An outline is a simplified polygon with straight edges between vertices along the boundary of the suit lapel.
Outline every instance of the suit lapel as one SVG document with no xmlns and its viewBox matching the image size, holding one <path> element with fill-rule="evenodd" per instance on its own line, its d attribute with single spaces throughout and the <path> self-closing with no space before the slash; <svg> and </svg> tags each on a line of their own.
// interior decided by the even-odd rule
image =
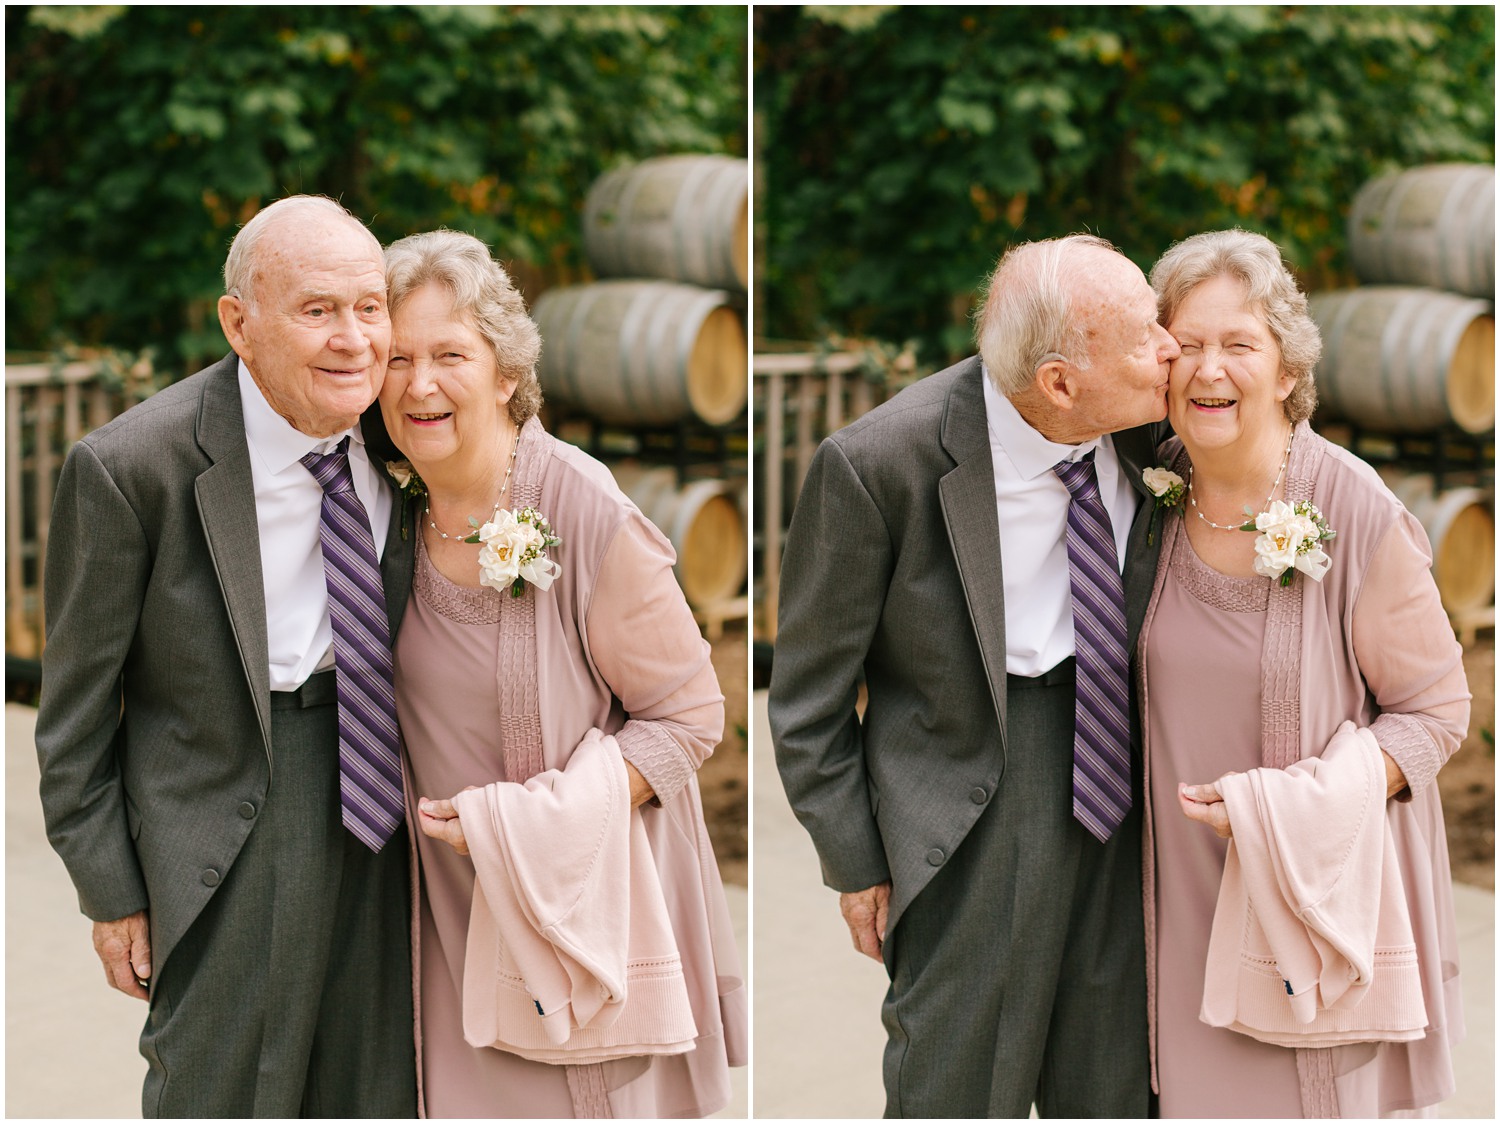
<svg viewBox="0 0 1500 1124">
<path fill-rule="evenodd" d="M 1155 463 L 1155 452 L 1154 427 L 1148 425 L 1120 431 L 1114 434 L 1112 440 L 1122 471 L 1138 494 L 1149 498 L 1150 494 L 1143 480 L 1143 470 Z"/>
<path fill-rule="evenodd" d="M 974 357 L 954 383 L 945 408 L 941 434 L 942 444 L 957 465 L 939 481 L 939 499 L 969 612 L 976 633 L 1004 745 L 1007 708 L 1004 597 L 993 469 L 978 357 Z"/>
<path fill-rule="evenodd" d="M 408 600 L 414 561 L 415 535 L 421 533 L 417 508 L 403 512 L 408 502 L 385 472 L 380 472 L 381 479 L 393 488 L 393 505 L 380 565 L 391 635 L 394 640 Z M 391 441 L 377 401 L 361 416 L 360 427 L 367 452 L 377 469 L 386 461 L 405 459 Z M 403 515 L 407 534 L 402 537 Z"/>
<path fill-rule="evenodd" d="M 1144 426 L 1115 433 L 1113 441 L 1121 470 L 1142 499 L 1127 540 L 1126 561 L 1123 574 L 1127 628 L 1132 648 L 1142 622 L 1150 595 L 1161 545 L 1164 514 L 1158 513 L 1152 521 L 1156 500 L 1146 488 L 1143 477 L 1144 469 L 1155 464 L 1156 426 Z M 1153 542 L 1147 542 L 1149 529 Z"/>
<path fill-rule="evenodd" d="M 238 359 L 233 353 L 212 370 L 202 395 L 196 439 L 213 464 L 196 479 L 195 488 L 198 510 L 269 755 L 271 725 L 267 626 L 256 503 L 237 377 Z"/>
<path fill-rule="evenodd" d="M 400 532 L 402 524 L 402 510 L 406 500 L 398 490 L 394 495 L 390 520 L 380 566 L 391 635 L 393 644 L 408 600 L 414 563 L 415 535 L 421 533 L 418 511 L 414 510 L 406 513 L 407 536 L 403 538 Z"/>
</svg>

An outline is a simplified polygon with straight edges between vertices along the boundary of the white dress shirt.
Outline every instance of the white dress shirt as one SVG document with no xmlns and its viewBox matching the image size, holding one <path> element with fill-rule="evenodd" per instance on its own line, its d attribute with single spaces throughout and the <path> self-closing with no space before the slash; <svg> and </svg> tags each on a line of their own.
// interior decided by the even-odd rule
<svg viewBox="0 0 1500 1124">
<path fill-rule="evenodd" d="M 998 392 L 985 370 L 982 380 L 994 474 L 1002 565 L 1008 674 L 1031 677 L 1040 675 L 1075 653 L 1070 577 L 1066 543 L 1067 514 L 1071 496 L 1052 468 L 1063 460 L 1076 461 L 1095 448 L 1095 471 L 1116 544 L 1117 562 L 1123 572 L 1126 541 L 1140 498 L 1122 472 L 1109 435 L 1074 446 L 1050 442 L 1024 420 L 1009 400 Z"/>
<path fill-rule="evenodd" d="M 392 492 L 381 481 L 381 472 L 370 462 L 359 426 L 327 438 L 314 438 L 300 432 L 270 407 L 242 360 L 237 371 L 256 503 L 267 620 L 270 681 L 271 691 L 295 691 L 314 671 L 333 666 L 332 636 L 320 538 L 323 490 L 300 459 L 310 452 L 331 453 L 346 433 L 350 438 L 348 454 L 355 491 L 370 518 L 377 559 L 382 555 L 393 505 Z"/>
</svg>

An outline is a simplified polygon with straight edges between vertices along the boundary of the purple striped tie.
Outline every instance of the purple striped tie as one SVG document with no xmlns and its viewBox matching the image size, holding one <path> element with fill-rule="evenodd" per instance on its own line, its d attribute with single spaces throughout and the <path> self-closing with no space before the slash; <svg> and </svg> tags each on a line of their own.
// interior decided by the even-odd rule
<svg viewBox="0 0 1500 1124">
<path fill-rule="evenodd" d="M 301 460 L 324 490 L 320 532 L 337 673 L 341 804 L 343 825 L 374 852 L 379 852 L 404 817 L 404 809 L 392 673 L 392 649 L 382 581 L 366 511 L 355 493 L 347 453 L 349 438 L 345 436 L 334 453 L 305 455 Z"/>
<path fill-rule="evenodd" d="M 1091 452 L 1077 462 L 1062 461 L 1053 469 L 1072 495 L 1067 518 L 1067 545 L 1070 568 L 1076 654 L 1076 693 L 1073 789 L 1074 816 L 1101 842 L 1107 841 L 1131 807 L 1127 633 L 1123 589 L 1112 528 L 1104 508 Z"/>
</svg>

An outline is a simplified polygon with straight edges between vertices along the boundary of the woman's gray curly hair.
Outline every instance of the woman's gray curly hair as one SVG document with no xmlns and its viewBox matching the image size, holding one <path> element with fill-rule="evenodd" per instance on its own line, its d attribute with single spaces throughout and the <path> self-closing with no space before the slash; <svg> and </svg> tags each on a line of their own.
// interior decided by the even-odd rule
<svg viewBox="0 0 1500 1124">
<path fill-rule="evenodd" d="M 1245 285 L 1248 303 L 1260 311 L 1279 349 L 1283 370 L 1295 379 L 1295 385 L 1282 406 L 1292 424 L 1311 418 L 1317 403 L 1314 370 L 1322 351 L 1320 332 L 1308 312 L 1308 302 L 1282 258 L 1278 247 L 1264 236 L 1239 229 L 1199 233 L 1173 245 L 1154 266 L 1149 279 L 1157 295 L 1159 319 L 1163 325 L 1169 324 L 1178 307 L 1197 286 L 1221 276 L 1235 277 Z"/>
<path fill-rule="evenodd" d="M 407 298 L 429 283 L 439 284 L 452 294 L 455 314 L 466 317 L 491 347 L 501 379 L 513 380 L 516 386 L 507 406 L 512 419 L 519 427 L 536 414 L 543 400 L 536 370 L 542 344 L 539 331 L 527 312 L 523 298 L 504 269 L 492 259 L 488 247 L 478 239 L 464 233 L 443 229 L 402 238 L 385 249 L 389 304 L 393 318 Z"/>
</svg>

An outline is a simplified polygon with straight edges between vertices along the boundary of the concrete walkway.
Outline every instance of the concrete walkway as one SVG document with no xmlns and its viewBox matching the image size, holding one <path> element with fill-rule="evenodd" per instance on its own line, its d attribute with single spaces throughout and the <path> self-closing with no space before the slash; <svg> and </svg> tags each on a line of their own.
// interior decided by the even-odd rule
<svg viewBox="0 0 1500 1124">
<path fill-rule="evenodd" d="M 884 1038 L 878 1011 L 887 983 L 883 967 L 853 951 L 834 893 L 821 885 L 817 859 L 809 839 L 792 814 L 776 774 L 765 713 L 765 691 L 757 692 L 753 701 L 753 879 L 755 887 L 754 930 L 754 1102 L 756 1118 L 878 1118 L 885 1109 L 880 1070 Z M 1455 885 L 1468 1038 L 1455 1050 L 1458 1094 L 1439 1108 L 1442 1117 L 1494 1119 L 1495 899 L 1491 892 Z"/>
<path fill-rule="evenodd" d="M 138 1118 L 145 1064 L 136 1047 L 147 1007 L 109 988 L 91 944 L 91 925 L 78 911 L 77 900 L 63 866 L 45 840 L 38 795 L 38 769 L 34 746 L 35 710 L 12 705 L 6 707 L 5 751 L 6 817 L 6 1116 L 10 1118 Z M 720 1117 L 745 1118 L 748 1111 L 748 1071 L 732 1070 L 733 1099 Z M 747 949 L 747 896 L 744 888 L 728 886 L 729 903 L 741 949 Z"/>
</svg>

